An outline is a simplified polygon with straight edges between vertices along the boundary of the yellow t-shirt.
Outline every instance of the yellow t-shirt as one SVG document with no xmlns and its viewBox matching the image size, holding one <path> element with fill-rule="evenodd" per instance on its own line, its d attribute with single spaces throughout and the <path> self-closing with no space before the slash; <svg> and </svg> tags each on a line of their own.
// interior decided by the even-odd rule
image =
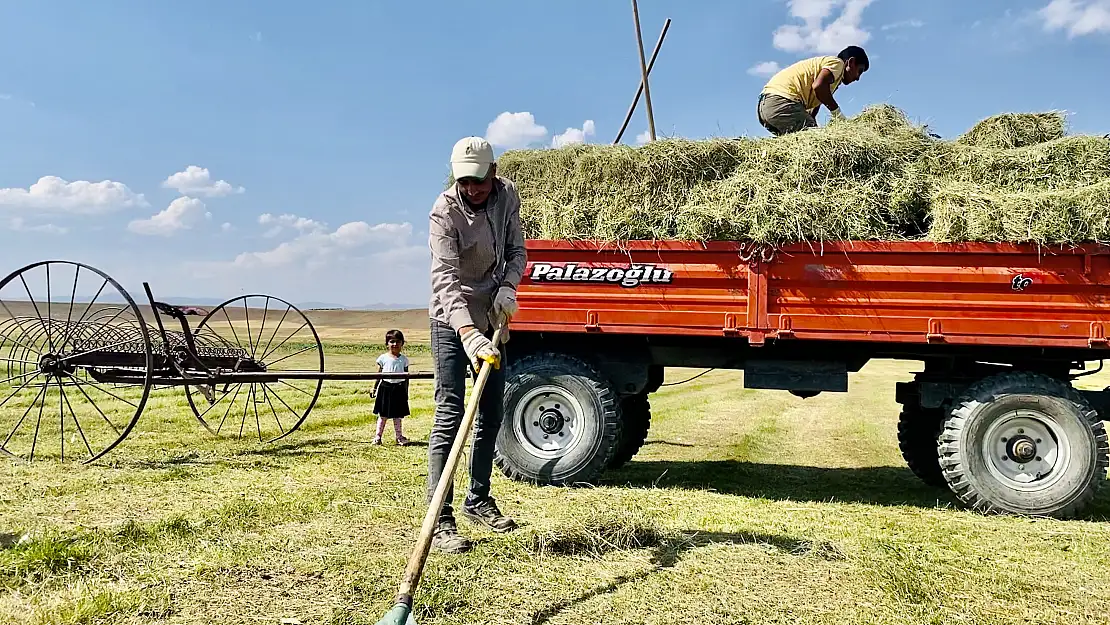
<svg viewBox="0 0 1110 625">
<path fill-rule="evenodd" d="M 807 110 L 811 111 L 817 108 L 820 104 L 812 85 L 822 69 L 829 69 L 835 78 L 830 90 L 835 93 L 841 82 L 845 67 L 844 61 L 834 56 L 820 56 L 800 61 L 781 70 L 770 79 L 763 89 L 762 93 L 778 95 L 794 101 L 802 102 Z"/>
</svg>

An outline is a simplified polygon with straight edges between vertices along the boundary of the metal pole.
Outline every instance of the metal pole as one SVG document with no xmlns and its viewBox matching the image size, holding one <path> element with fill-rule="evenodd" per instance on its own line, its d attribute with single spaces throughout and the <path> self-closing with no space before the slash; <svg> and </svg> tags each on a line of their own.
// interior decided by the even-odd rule
<svg viewBox="0 0 1110 625">
<path fill-rule="evenodd" d="M 632 104 L 627 112 L 626 117 L 616 138 L 613 142 L 614 145 L 618 144 L 621 140 L 626 129 L 633 115 L 644 88 L 644 82 L 642 79 L 639 84 Z M 670 25 L 671 19 L 667 18 L 662 31 L 658 39 L 647 67 L 647 73 L 650 75 L 659 52 Z"/>
<path fill-rule="evenodd" d="M 638 10 L 637 0 L 632 0 L 635 27 L 641 68 L 643 87 L 650 134 L 650 138 L 652 141 L 656 140 L 656 136 L 647 71 L 646 61 L 643 47 Z"/>
</svg>

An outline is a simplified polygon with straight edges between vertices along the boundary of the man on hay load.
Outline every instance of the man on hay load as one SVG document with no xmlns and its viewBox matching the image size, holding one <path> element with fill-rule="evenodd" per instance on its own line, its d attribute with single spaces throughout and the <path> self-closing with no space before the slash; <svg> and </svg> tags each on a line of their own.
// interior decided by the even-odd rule
<svg viewBox="0 0 1110 625">
<path fill-rule="evenodd" d="M 832 119 L 842 119 L 843 116 L 833 95 L 840 85 L 847 85 L 859 80 L 862 74 L 869 69 L 869 60 L 863 49 L 857 46 L 848 46 L 836 56 L 821 56 L 803 60 L 781 70 L 770 79 L 761 92 L 757 112 L 760 123 L 774 135 L 779 136 L 817 126 L 816 117 L 822 103 L 828 108 Z"/>
<path fill-rule="evenodd" d="M 484 139 L 469 136 L 457 142 L 450 157 L 455 184 L 439 195 L 430 214 L 431 281 L 432 295 L 430 304 L 431 344 L 435 370 L 435 419 L 429 439 L 428 502 L 431 500 L 464 417 L 467 367 L 478 370 L 480 360 L 500 355 L 500 366 L 492 371 L 481 396 L 469 461 L 470 486 L 461 511 L 466 518 L 501 533 L 516 529 L 515 521 L 502 514 L 490 492 L 495 443 L 503 419 L 505 350 L 493 345 L 491 338 L 498 324 L 504 324 L 503 339 L 508 340 L 508 320 L 517 312 L 516 291 L 525 271 L 526 255 L 519 214 L 520 202 L 514 183 L 497 175 L 492 146 Z M 453 490 L 449 490 L 433 536 L 432 547 L 446 553 L 462 553 L 472 548 L 469 540 L 458 533 L 452 509 Z"/>
</svg>

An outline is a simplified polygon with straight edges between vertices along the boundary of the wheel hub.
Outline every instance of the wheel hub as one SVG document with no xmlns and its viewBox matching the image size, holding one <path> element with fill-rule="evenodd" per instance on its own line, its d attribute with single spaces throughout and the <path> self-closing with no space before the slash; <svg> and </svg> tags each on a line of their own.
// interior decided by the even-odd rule
<svg viewBox="0 0 1110 625">
<path fill-rule="evenodd" d="M 531 390 L 522 397 L 516 405 L 512 421 L 513 425 L 513 433 L 517 440 L 538 457 L 549 459 L 559 458 L 576 446 L 582 435 L 582 408 L 577 399 L 566 390 L 558 386 L 546 385 Z"/>
<path fill-rule="evenodd" d="M 1064 431 L 1051 415 L 1035 410 L 1019 410 L 999 418 L 991 425 L 983 442 L 984 459 L 991 474 L 1003 484 L 1016 490 L 1033 491 L 1049 487 L 1061 478 L 1071 463 L 1070 444 Z"/>
<path fill-rule="evenodd" d="M 549 435 L 556 434 L 563 430 L 565 424 L 565 420 L 561 412 L 556 409 L 548 409 L 543 411 L 539 420 L 540 427 L 544 433 Z"/>
<path fill-rule="evenodd" d="M 1024 435 L 1019 435 L 1008 442 L 1008 449 L 1007 454 L 1013 461 L 1022 463 L 1031 461 L 1035 459 L 1037 455 L 1037 446 L 1035 441 L 1031 437 Z"/>
<path fill-rule="evenodd" d="M 44 375 L 49 376 L 59 376 L 68 374 L 71 368 L 67 366 L 64 360 L 55 354 L 48 353 L 41 356 L 39 362 L 39 368 Z"/>
</svg>

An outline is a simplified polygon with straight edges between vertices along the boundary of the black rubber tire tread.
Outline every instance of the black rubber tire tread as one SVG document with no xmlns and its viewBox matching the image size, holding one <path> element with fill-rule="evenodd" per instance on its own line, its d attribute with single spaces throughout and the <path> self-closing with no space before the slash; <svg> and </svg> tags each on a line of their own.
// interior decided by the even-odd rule
<svg viewBox="0 0 1110 625">
<path fill-rule="evenodd" d="M 1083 490 L 1065 506 L 1047 515 L 1059 519 L 1073 519 L 1086 507 L 1106 481 L 1108 464 L 1110 464 L 1110 446 L 1106 430 L 1099 413 L 1074 389 L 1068 384 L 1044 375 L 1025 372 L 1015 372 L 991 376 L 973 385 L 955 402 L 953 410 L 947 418 L 937 447 L 943 474 L 950 488 L 960 501 L 971 509 L 990 514 L 1023 513 L 1019 511 L 1008 510 L 993 503 L 976 490 L 966 474 L 966 466 L 960 446 L 961 432 L 976 407 L 993 401 L 1000 395 L 1042 395 L 1060 399 L 1072 404 L 1085 421 L 1094 437 L 1094 452 L 1095 468 Z"/>
<path fill-rule="evenodd" d="M 630 461 L 639 451 L 646 441 L 650 426 L 650 404 L 647 395 L 639 394 L 625 397 L 621 402 L 622 418 L 622 434 L 615 453 L 608 466 L 609 469 L 618 469 Z"/>
<path fill-rule="evenodd" d="M 590 462 L 568 478 L 545 477 L 540 475 L 530 475 L 518 469 L 507 455 L 497 446 L 495 450 L 494 462 L 506 477 L 517 481 L 546 486 L 594 485 L 598 481 L 616 452 L 621 439 L 622 419 L 619 396 L 612 384 L 600 371 L 584 360 L 564 354 L 540 352 L 524 357 L 510 364 L 506 381 L 506 397 L 508 397 L 514 376 L 522 374 L 545 375 L 569 375 L 577 377 L 589 387 L 600 405 L 602 418 L 600 423 L 601 439 Z M 512 410 L 507 404 L 504 409 L 506 422 L 502 424 L 502 431 L 511 426 Z"/>
<path fill-rule="evenodd" d="M 910 470 L 927 485 L 946 488 L 948 484 L 944 477 L 938 453 L 938 440 L 943 428 L 945 417 L 942 409 L 930 409 L 906 405 L 900 415 L 898 425 L 898 442 L 900 451 Z"/>
</svg>

